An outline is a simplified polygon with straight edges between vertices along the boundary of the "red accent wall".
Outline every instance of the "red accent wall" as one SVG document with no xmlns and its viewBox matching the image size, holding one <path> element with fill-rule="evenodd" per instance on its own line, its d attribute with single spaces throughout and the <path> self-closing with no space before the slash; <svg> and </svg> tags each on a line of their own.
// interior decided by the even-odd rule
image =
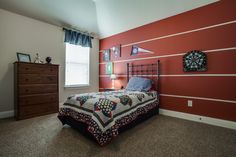
<svg viewBox="0 0 236 157">
<path fill-rule="evenodd" d="M 136 64 L 145 63 L 155 63 L 159 59 L 161 62 L 161 86 L 160 93 L 165 95 L 161 96 L 161 102 L 160 107 L 164 109 L 200 115 L 234 121 L 236 121 L 236 33 L 236 0 L 221 0 L 221 1 L 193 10 L 159 21 L 142 26 L 113 36 L 100 40 L 100 51 L 106 49 L 110 48 L 115 45 L 122 44 L 121 57 L 116 59 L 111 55 L 111 61 L 114 62 L 114 73 L 118 75 L 118 79 L 115 83 L 116 89 L 122 86 L 126 86 L 126 63 L 131 62 Z M 208 61 L 208 70 L 205 72 L 183 72 L 182 54 L 192 50 L 199 50 L 206 52 Z M 111 88 L 111 80 L 105 74 L 105 65 L 103 60 L 102 53 L 100 53 L 99 68 L 100 72 L 100 88 Z M 135 45 L 154 52 L 154 54 L 146 54 L 134 56 L 130 56 L 132 43 L 144 41 Z M 193 99 L 193 107 L 188 107 L 186 98 L 171 97 L 167 95 L 190 96 L 200 98 L 207 98 L 225 100 L 230 100 L 231 102 Z M 187 74 L 234 74 L 230 76 L 210 76 L 206 75 L 202 76 L 190 76 Z M 156 40 L 146 41 L 146 40 L 184 32 L 184 34 L 177 35 Z M 131 61 L 123 61 L 129 59 L 136 59 L 141 58 L 141 60 Z M 148 59 L 146 57 L 159 57 L 161 58 Z M 175 56 L 165 56 L 179 54 Z"/>
</svg>

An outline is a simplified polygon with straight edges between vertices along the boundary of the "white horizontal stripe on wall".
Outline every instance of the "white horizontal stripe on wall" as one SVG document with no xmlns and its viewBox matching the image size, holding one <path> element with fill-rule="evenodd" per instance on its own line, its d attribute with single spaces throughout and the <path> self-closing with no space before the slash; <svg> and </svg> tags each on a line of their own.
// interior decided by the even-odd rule
<svg viewBox="0 0 236 157">
<path fill-rule="evenodd" d="M 112 61 L 110 61 L 114 63 L 127 62 L 135 61 L 144 60 L 148 60 L 153 59 L 164 58 L 169 57 L 182 56 L 186 54 L 186 52 L 182 53 L 174 54 L 167 55 L 157 56 L 149 57 L 137 58 L 124 60 Z M 219 52 L 225 51 L 236 50 L 236 47 L 229 47 L 231 48 L 227 48 L 215 49 L 202 51 L 206 53 Z M 106 64 L 106 62 L 100 62 L 102 63 L 98 63 L 101 64 Z"/>
<path fill-rule="evenodd" d="M 236 75 L 236 74 L 181 74 L 183 75 L 179 74 L 181 75 L 159 75 L 162 77 L 235 77 Z"/>
<path fill-rule="evenodd" d="M 175 95 L 165 94 L 160 94 L 161 96 L 170 97 L 180 98 L 191 99 L 203 100 L 212 101 L 222 102 L 229 103 L 236 103 L 236 101 L 230 100 L 217 99 L 213 98 L 198 97 L 188 96 Z"/>
<path fill-rule="evenodd" d="M 200 31 L 214 28 L 223 26 L 236 23 L 236 20 L 234 20 L 232 21 L 226 22 L 218 24 L 213 25 L 200 28 L 187 31 L 177 33 L 163 36 L 149 39 L 141 41 L 131 43 L 123 45 L 120 47 L 125 47 L 134 45 L 147 42 L 158 40 L 162 39 L 176 36 L 181 35 L 182 35 L 186 34 Z M 102 50 L 98 51 L 101 52 L 102 52 Z"/>
<path fill-rule="evenodd" d="M 158 40 L 162 39 L 176 36 L 181 35 L 182 35 L 195 32 L 205 30 L 214 28 L 227 25 L 236 23 L 236 20 L 232 21 L 227 22 L 214 25 L 200 28 L 191 30 L 178 33 L 168 35 L 155 38 L 150 39 L 137 42 L 135 42 L 121 46 L 124 47 L 130 46 L 138 44 L 152 41 L 157 40 Z"/>
<path fill-rule="evenodd" d="M 160 77 L 236 77 L 236 74 L 171 74 L 169 75 L 160 75 Z M 132 76 L 136 76 L 149 77 L 157 77 L 157 75 L 130 75 Z M 110 75 L 99 75 L 99 77 L 110 77 Z M 118 75 L 117 73 L 117 77 L 127 77 L 127 75 Z"/>
<path fill-rule="evenodd" d="M 201 100 L 212 101 L 222 102 L 231 103 L 236 103 L 236 101 L 230 100 L 217 99 L 213 98 L 198 97 L 188 96 L 175 95 L 165 94 L 160 94 L 160 96 L 173 97 L 178 98 L 193 99 Z M 102 90 L 105 89 L 107 88 L 105 88 L 98 88 Z"/>
<path fill-rule="evenodd" d="M 163 109 L 160 108 L 159 111 L 160 114 L 163 115 L 179 118 L 187 120 L 191 120 L 192 121 L 204 123 L 217 126 L 228 128 L 236 130 L 236 122 L 214 118 L 198 115 L 186 113 L 174 111 Z"/>
</svg>

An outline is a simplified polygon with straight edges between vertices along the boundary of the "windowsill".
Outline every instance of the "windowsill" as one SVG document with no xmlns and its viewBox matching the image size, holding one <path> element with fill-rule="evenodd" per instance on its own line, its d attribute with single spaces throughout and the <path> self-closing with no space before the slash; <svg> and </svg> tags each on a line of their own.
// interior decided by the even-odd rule
<svg viewBox="0 0 236 157">
<path fill-rule="evenodd" d="M 65 85 L 64 88 L 89 88 L 91 86 L 89 84 L 86 84 L 82 85 Z"/>
</svg>

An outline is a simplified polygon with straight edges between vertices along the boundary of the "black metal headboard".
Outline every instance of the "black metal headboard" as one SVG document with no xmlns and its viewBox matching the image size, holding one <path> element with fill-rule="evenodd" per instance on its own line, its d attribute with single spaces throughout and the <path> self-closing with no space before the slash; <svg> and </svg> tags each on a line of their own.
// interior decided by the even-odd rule
<svg viewBox="0 0 236 157">
<path fill-rule="evenodd" d="M 160 90 L 160 60 L 158 60 L 156 64 L 144 64 L 134 65 L 131 63 L 127 63 L 127 84 L 128 82 L 130 77 L 135 76 L 146 77 L 150 77 L 152 78 L 155 83 L 156 81 L 156 90 Z"/>
</svg>

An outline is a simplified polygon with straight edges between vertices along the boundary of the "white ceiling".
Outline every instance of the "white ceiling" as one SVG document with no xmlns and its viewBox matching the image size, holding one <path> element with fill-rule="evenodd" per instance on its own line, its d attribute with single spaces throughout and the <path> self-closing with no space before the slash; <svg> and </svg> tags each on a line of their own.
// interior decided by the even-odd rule
<svg viewBox="0 0 236 157">
<path fill-rule="evenodd" d="M 59 26 L 63 26 L 75 28 L 92 32 L 99 34 L 100 38 L 106 37 L 122 32 L 165 18 L 199 7 L 218 1 L 219 0 L 0 0 L 0 8 L 26 16 L 50 23 Z"/>
</svg>

